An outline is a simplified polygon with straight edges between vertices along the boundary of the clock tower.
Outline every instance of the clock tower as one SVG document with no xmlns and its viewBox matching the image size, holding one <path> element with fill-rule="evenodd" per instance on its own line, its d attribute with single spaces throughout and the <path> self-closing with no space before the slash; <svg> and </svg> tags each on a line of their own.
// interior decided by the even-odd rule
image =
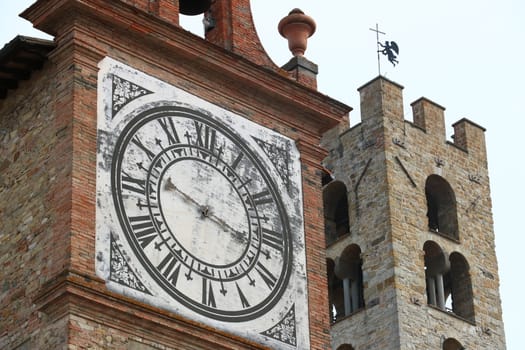
<svg viewBox="0 0 525 350">
<path fill-rule="evenodd" d="M 505 349 L 483 127 L 465 118 L 454 124 L 454 141 L 445 141 L 444 107 L 424 97 L 412 103 L 413 122 L 404 119 L 402 86 L 381 76 L 360 87 L 362 122 L 350 128 L 348 116 L 351 108 L 316 91 L 317 66 L 304 57 L 308 37 L 316 31 L 314 20 L 295 8 L 277 24 L 278 32 L 287 39 L 293 58 L 281 68 L 274 64 L 264 50 L 254 29 L 249 0 L 38 0 L 21 15 L 55 39 L 51 41 L 18 36 L 0 50 L 0 303 L 0 349 L 19 350 L 45 349 L 192 350 L 280 349 L 287 350 L 440 349 Z M 180 15 L 203 15 L 204 37 L 195 36 L 179 25 Z"/>
<path fill-rule="evenodd" d="M 323 132 L 337 125 L 351 108 L 316 92 L 316 66 L 303 57 L 307 39 L 315 30 L 315 22 L 299 10 L 292 11 L 278 26 L 282 35 L 288 38 L 294 58 L 282 68 L 275 66 L 264 51 L 255 33 L 248 0 L 200 1 L 165 1 L 39 0 L 21 15 L 37 28 L 54 36 L 53 42 L 18 37 L 5 47 L 6 68 L 31 76 L 30 84 L 21 83 L 2 100 L 2 143 L 13 156 L 2 164 L 4 226 L 12 233 L 2 251 L 4 288 L 7 292 L 5 314 L 1 321 L 0 347 L 9 349 L 82 348 L 113 349 L 330 349 L 323 224 L 318 218 L 322 216 L 321 162 L 327 153 L 319 146 Z M 204 13 L 205 38 L 200 38 L 179 27 L 179 16 Z"/>
</svg>

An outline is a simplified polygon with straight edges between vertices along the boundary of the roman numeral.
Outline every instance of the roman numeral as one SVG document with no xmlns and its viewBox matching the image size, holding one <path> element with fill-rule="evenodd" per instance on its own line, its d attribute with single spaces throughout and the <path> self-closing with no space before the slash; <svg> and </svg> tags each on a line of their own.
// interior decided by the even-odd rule
<svg viewBox="0 0 525 350">
<path fill-rule="evenodd" d="M 159 118 L 158 121 L 162 128 L 165 132 L 167 136 L 169 144 L 171 145 L 180 143 L 180 139 L 175 128 L 173 121 L 171 118 Z"/>
<path fill-rule="evenodd" d="M 151 218 L 147 215 L 143 216 L 139 216 L 129 217 L 129 220 L 134 233 L 138 240 L 142 248 L 147 247 L 157 236 L 157 231 Z M 160 225 L 162 222 L 156 222 Z"/>
<path fill-rule="evenodd" d="M 269 289 L 273 289 L 274 288 L 277 281 L 277 277 L 273 276 L 271 272 L 267 270 L 267 268 L 259 262 L 257 262 L 255 269 L 260 275 L 261 277 L 269 288 Z"/>
<path fill-rule="evenodd" d="M 271 203 L 273 202 L 273 198 L 268 190 L 265 190 L 261 192 L 253 195 L 252 194 L 252 199 L 255 206 Z M 249 199 L 247 199 L 245 203 L 250 204 Z"/>
<path fill-rule="evenodd" d="M 125 172 L 123 170 L 122 181 L 122 188 L 142 195 L 145 195 L 146 184 L 146 180 L 137 179 L 132 177 Z"/>
<path fill-rule="evenodd" d="M 224 296 L 226 296 L 227 292 L 227 291 L 224 287 L 224 283 L 222 277 L 221 278 L 221 273 L 222 272 L 218 271 L 221 288 L 220 289 L 220 293 Z"/>
<path fill-rule="evenodd" d="M 243 153 L 239 153 L 237 157 L 235 159 L 231 165 L 231 167 L 232 169 L 236 169 L 240 162 L 244 156 L 244 154 Z"/>
<path fill-rule="evenodd" d="M 240 299 L 242 307 L 245 308 L 249 307 L 250 305 L 246 297 L 245 296 L 236 281 L 235 285 L 236 284 L 237 289 Z"/>
<path fill-rule="evenodd" d="M 229 177 L 233 177 L 235 174 L 232 170 L 235 170 L 241 161 L 243 159 L 244 155 L 243 153 L 239 153 L 235 159 L 233 161 L 231 165 L 231 170 L 228 168 L 227 174 Z M 232 180 L 235 181 L 235 178 Z"/>
<path fill-rule="evenodd" d="M 176 286 L 178 278 L 180 271 L 181 263 L 176 257 L 173 253 L 169 252 L 166 256 L 156 268 L 162 273 L 165 278 L 175 286 Z"/>
<path fill-rule="evenodd" d="M 262 243 L 279 251 L 282 251 L 283 243 L 283 238 L 282 233 L 267 229 L 266 228 L 262 228 Z"/>
<path fill-rule="evenodd" d="M 202 304 L 216 308 L 216 304 L 213 289 L 211 282 L 207 279 L 203 277 L 202 296 Z"/>
<path fill-rule="evenodd" d="M 194 262 L 196 261 L 192 260 L 189 269 L 188 273 L 185 274 L 186 278 L 188 281 L 193 280 L 193 277 L 191 276 L 193 271 Z M 186 256 L 185 260 L 185 262 L 188 257 L 189 256 Z"/>
<path fill-rule="evenodd" d="M 247 179 L 247 180 L 240 184 L 240 185 L 236 188 L 240 190 L 241 189 L 245 187 L 249 184 L 251 183 L 252 179 Z M 250 204 L 248 198 L 246 201 L 247 204 Z"/>
<path fill-rule="evenodd" d="M 204 148 L 208 149 L 212 154 L 215 148 L 216 136 L 216 131 L 208 126 L 198 122 L 194 121 L 195 126 L 197 133 L 197 145 Z"/>
<path fill-rule="evenodd" d="M 148 149 L 136 135 L 131 141 L 143 151 L 148 157 L 150 161 L 155 157 L 155 153 Z"/>
</svg>

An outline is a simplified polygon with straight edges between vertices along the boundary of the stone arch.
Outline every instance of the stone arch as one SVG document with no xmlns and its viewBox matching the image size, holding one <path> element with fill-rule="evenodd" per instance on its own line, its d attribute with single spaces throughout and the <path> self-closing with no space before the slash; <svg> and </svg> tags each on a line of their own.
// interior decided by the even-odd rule
<svg viewBox="0 0 525 350">
<path fill-rule="evenodd" d="M 327 266 L 327 279 L 328 285 L 329 307 L 329 313 L 331 322 L 337 321 L 338 317 L 342 317 L 344 314 L 344 298 L 343 281 L 336 276 L 335 271 L 335 264 L 332 259 L 328 258 L 326 262 Z"/>
<path fill-rule="evenodd" d="M 448 338 L 443 342 L 443 346 L 442 349 L 445 350 L 464 350 L 464 348 L 461 344 L 460 342 L 453 338 Z"/>
<path fill-rule="evenodd" d="M 469 270 L 469 265 L 464 256 L 457 252 L 453 252 L 449 257 L 445 253 L 437 243 L 433 241 L 426 241 L 423 248 L 424 252 L 425 273 L 428 304 L 439 308 L 445 311 L 452 312 L 458 316 L 468 321 L 475 322 L 472 285 Z"/>
<path fill-rule="evenodd" d="M 340 181 L 332 181 L 325 186 L 323 192 L 323 201 L 325 224 L 325 231 L 326 243 L 328 244 L 332 243 L 349 232 L 349 209 L 347 193 L 347 189 L 344 183 Z"/>
<path fill-rule="evenodd" d="M 354 350 L 354 347 L 352 345 L 348 344 L 343 344 L 339 346 L 336 350 Z"/>
<path fill-rule="evenodd" d="M 427 179 L 425 185 L 425 192 L 427 203 L 427 213 L 429 229 L 440 233 L 451 238 L 458 240 L 459 238 L 457 214 L 457 207 L 456 198 L 453 190 L 449 183 L 445 179 L 438 175 L 430 175 Z"/>
<path fill-rule="evenodd" d="M 448 280 L 452 304 L 452 311 L 457 315 L 474 323 L 475 319 L 472 285 L 469 271 L 470 269 L 469 264 L 463 255 L 457 252 L 453 252 L 449 257 L 450 263 L 450 270 Z"/>
<path fill-rule="evenodd" d="M 323 187 L 333 181 L 333 176 L 329 171 L 328 169 L 323 168 L 323 169 L 321 172 L 321 184 Z"/>
<path fill-rule="evenodd" d="M 344 312 L 342 316 L 347 316 L 358 311 L 364 307 L 363 278 L 362 267 L 361 250 L 359 246 L 355 244 L 351 244 L 345 248 L 337 263 L 334 271 L 337 277 L 342 281 L 343 291 Z M 337 315 L 337 319 L 341 316 Z"/>
<path fill-rule="evenodd" d="M 445 277 L 449 270 L 450 266 L 447 256 L 439 245 L 433 241 L 426 241 L 423 246 L 424 254 L 424 265 L 426 282 L 427 300 L 428 304 L 435 306 L 441 309 L 445 309 L 445 303 L 446 299 L 445 290 Z"/>
</svg>

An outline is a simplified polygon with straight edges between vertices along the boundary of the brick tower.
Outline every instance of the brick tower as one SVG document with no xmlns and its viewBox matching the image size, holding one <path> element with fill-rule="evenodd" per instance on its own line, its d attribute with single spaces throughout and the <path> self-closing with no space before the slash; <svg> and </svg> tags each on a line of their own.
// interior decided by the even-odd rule
<svg viewBox="0 0 525 350">
<path fill-rule="evenodd" d="M 446 141 L 443 107 L 425 98 L 412 102 L 413 123 L 404 119 L 402 92 L 403 87 L 381 76 L 360 87 L 362 122 L 351 128 L 337 128 L 325 133 L 322 144 L 330 153 L 323 163 L 326 168 L 323 184 L 327 242 L 327 261 L 333 349 L 505 349 L 493 229 L 485 144 L 483 128 L 465 118 L 454 124 L 453 142 Z"/>
<path fill-rule="evenodd" d="M 1 197 L 2 229 L 0 256 L 2 280 L 0 330 L 1 349 L 330 349 L 329 322 L 325 264 L 320 178 L 321 162 L 327 153 L 318 147 L 323 132 L 335 127 L 351 108 L 316 91 L 316 65 L 304 59 L 305 40 L 316 28 L 312 19 L 295 10 L 282 26 L 283 35 L 291 36 L 303 27 L 294 58 L 283 69 L 272 64 L 255 33 L 248 0 L 197 1 L 155 0 L 38 0 L 21 15 L 54 38 L 53 42 L 17 36 L 0 54 Z M 202 40 L 179 26 L 179 15 L 204 13 L 206 36 Z"/>
</svg>

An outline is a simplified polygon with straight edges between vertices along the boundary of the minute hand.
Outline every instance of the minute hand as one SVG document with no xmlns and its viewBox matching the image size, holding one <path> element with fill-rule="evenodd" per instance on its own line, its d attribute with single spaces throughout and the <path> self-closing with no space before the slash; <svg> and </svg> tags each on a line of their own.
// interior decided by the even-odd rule
<svg viewBox="0 0 525 350">
<path fill-rule="evenodd" d="M 165 187 L 166 190 L 172 190 L 177 192 L 181 194 L 184 199 L 194 204 L 199 210 L 203 218 L 208 218 L 212 221 L 218 224 L 224 228 L 229 230 L 235 234 L 237 238 L 241 238 L 241 237 L 245 236 L 245 233 L 240 232 L 235 229 L 223 220 L 211 213 L 209 207 L 205 205 L 202 205 L 192 198 L 191 196 L 184 192 L 174 185 L 170 177 L 167 181 Z"/>
</svg>

